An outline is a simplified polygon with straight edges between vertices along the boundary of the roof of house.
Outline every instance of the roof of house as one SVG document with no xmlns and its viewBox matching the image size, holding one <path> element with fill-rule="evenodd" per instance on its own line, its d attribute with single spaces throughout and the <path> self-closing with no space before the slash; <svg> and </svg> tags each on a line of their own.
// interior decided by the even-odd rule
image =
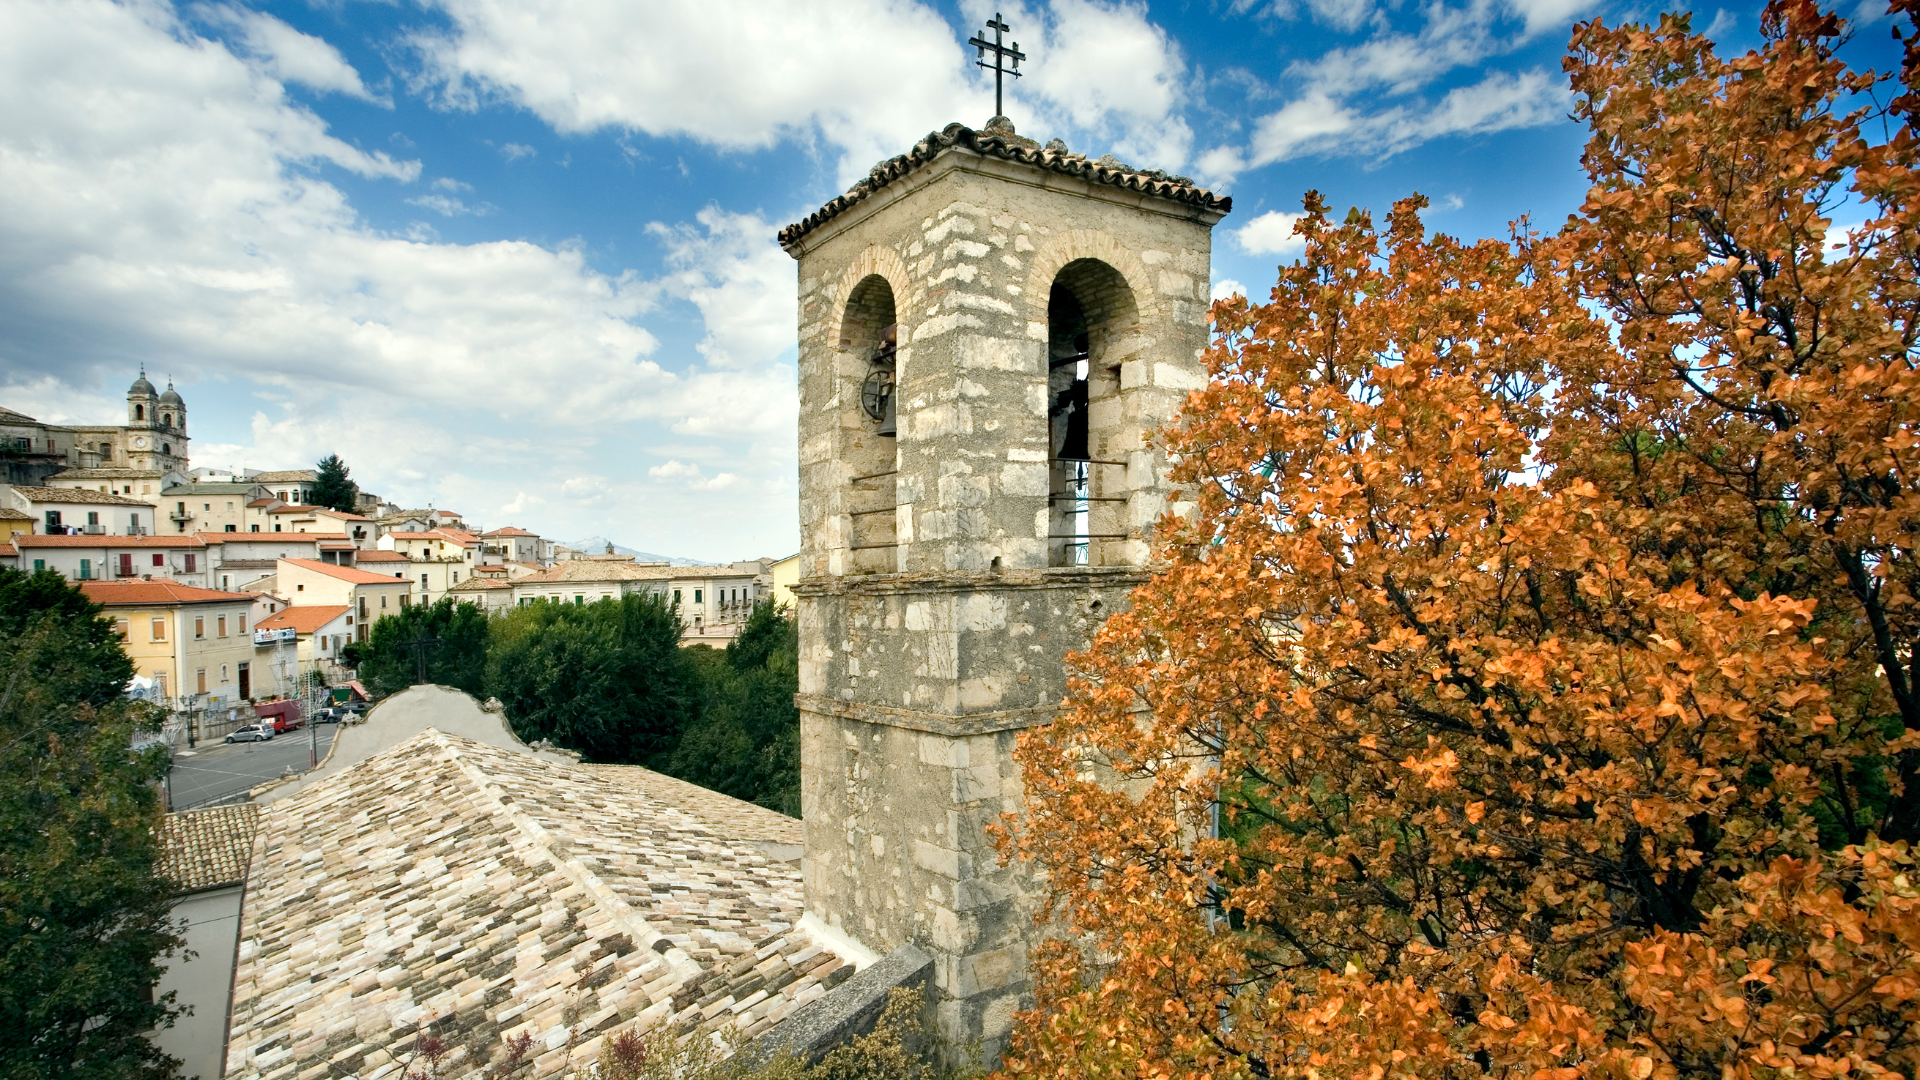
<svg viewBox="0 0 1920 1080">
<path fill-rule="evenodd" d="M 356 584 L 388 584 L 403 583 L 406 579 L 396 578 L 387 574 L 379 574 L 317 560 L 303 559 L 285 559 L 280 561 Z"/>
<path fill-rule="evenodd" d="M 324 508 L 306 504 L 283 503 L 268 511 L 271 514 L 291 514 L 312 515 Z"/>
<path fill-rule="evenodd" d="M 277 629 L 292 628 L 299 634 L 310 634 L 352 610 L 349 606 L 316 605 L 312 606 L 291 606 L 255 624 L 255 629 Z"/>
<path fill-rule="evenodd" d="M 355 513 L 347 512 L 321 507 L 314 508 L 316 514 L 342 520 L 357 521 L 371 521 L 371 518 Z"/>
<path fill-rule="evenodd" d="M 1097 160 L 1065 150 L 1064 145 L 1041 147 L 1009 130 L 975 130 L 953 122 L 940 131 L 931 132 L 906 153 L 880 163 L 851 188 L 799 222 L 784 227 L 777 236 L 780 245 L 789 249 L 813 230 L 845 212 L 889 184 L 902 179 L 949 152 L 964 152 L 1024 164 L 1041 170 L 1076 177 L 1094 185 L 1116 187 L 1222 213 L 1231 211 L 1232 198 L 1217 196 L 1185 177 L 1170 175 L 1161 170 L 1141 170 L 1117 161 L 1110 155 Z"/>
<path fill-rule="evenodd" d="M 510 526 L 486 532 L 482 536 L 487 537 L 527 537 L 538 538 L 538 534 L 517 527 Z"/>
<path fill-rule="evenodd" d="M 254 508 L 264 506 L 272 506 L 279 503 L 278 498 L 268 497 L 262 497 L 251 500 L 246 504 L 250 508 Z"/>
<path fill-rule="evenodd" d="M 140 499 L 95 490 L 56 488 L 20 485 L 13 485 L 11 489 L 34 503 L 70 503 L 139 506 L 151 509 L 151 503 Z"/>
<path fill-rule="evenodd" d="M 202 494 L 206 495 L 221 494 L 246 494 L 259 485 L 252 481 L 237 480 L 233 481 L 194 480 L 183 484 L 176 484 L 162 490 L 162 494 Z"/>
<path fill-rule="evenodd" d="M 473 577 L 449 587 L 448 592 L 472 592 L 511 589 L 511 584 L 507 582 L 488 577 Z"/>
<path fill-rule="evenodd" d="M 256 483 L 317 482 L 317 470 L 282 470 L 256 473 L 248 479 Z"/>
<path fill-rule="evenodd" d="M 638 580 L 664 580 L 671 577 L 671 568 L 661 564 L 644 564 L 569 560 L 518 579 L 514 583 L 518 585 L 627 581 Z"/>
<path fill-rule="evenodd" d="M 381 562 L 393 562 L 410 563 L 411 561 L 404 553 L 382 549 L 373 549 L 360 552 L 355 559 L 356 563 Z"/>
<path fill-rule="evenodd" d="M 18 549 L 11 543 L 0 543 L 0 557 L 17 557 L 18 553 Z"/>
<path fill-rule="evenodd" d="M 447 526 L 443 526 L 430 531 L 445 537 L 451 541 L 466 546 L 472 546 L 480 543 L 480 536 L 476 533 Z"/>
<path fill-rule="evenodd" d="M 48 479 L 69 481 L 80 480 L 155 479 L 166 476 L 167 470 L 146 470 L 116 467 L 95 467 L 93 468 L 69 468 L 53 475 Z"/>
<path fill-rule="evenodd" d="M 251 595 L 187 586 L 169 580 L 97 580 L 78 582 L 81 591 L 93 603 L 109 606 L 141 606 L 225 602 L 251 603 Z"/>
<path fill-rule="evenodd" d="M 242 883 L 245 879 L 259 819 L 259 807 L 249 803 L 165 815 L 159 828 L 160 851 L 155 868 L 156 874 L 175 883 L 183 893 Z"/>
<path fill-rule="evenodd" d="M 21 547 L 52 548 L 120 548 L 203 549 L 207 545 L 195 535 L 158 536 L 154 535 L 54 535 L 22 534 L 15 537 L 14 542 Z"/>
<path fill-rule="evenodd" d="M 11 423 L 39 423 L 34 418 L 0 406 L 0 422 Z"/>
<path fill-rule="evenodd" d="M 11 507 L 0 507 L 0 520 L 25 520 L 30 521 L 35 520 L 34 516 Z"/>
<path fill-rule="evenodd" d="M 784 828 L 771 812 L 717 796 L 732 807 L 681 806 L 661 797 L 643 768 L 565 764 L 429 729 L 265 807 L 250 874 L 234 986 L 227 1073 L 273 1080 L 311 1074 L 362 1075 L 399 1055 L 425 1023 L 451 1045 L 496 1047 L 522 1031 L 538 1039 L 573 1026 L 583 1039 L 571 1056 L 542 1049 L 523 1078 L 551 1077 L 594 1057 L 601 1039 L 630 1022 L 688 1030 L 738 1023 L 751 1038 L 852 973 L 852 966 L 797 928 L 804 909 L 800 868 L 769 857 L 760 844 Z"/>
</svg>

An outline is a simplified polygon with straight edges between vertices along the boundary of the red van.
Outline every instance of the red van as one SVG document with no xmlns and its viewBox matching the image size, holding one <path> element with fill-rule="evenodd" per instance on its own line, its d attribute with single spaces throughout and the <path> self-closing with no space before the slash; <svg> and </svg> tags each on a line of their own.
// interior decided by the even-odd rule
<svg viewBox="0 0 1920 1080">
<path fill-rule="evenodd" d="M 256 714 L 262 723 L 270 723 L 276 733 L 284 733 L 300 729 L 303 725 L 300 702 L 296 700 L 283 700 L 254 705 Z"/>
</svg>

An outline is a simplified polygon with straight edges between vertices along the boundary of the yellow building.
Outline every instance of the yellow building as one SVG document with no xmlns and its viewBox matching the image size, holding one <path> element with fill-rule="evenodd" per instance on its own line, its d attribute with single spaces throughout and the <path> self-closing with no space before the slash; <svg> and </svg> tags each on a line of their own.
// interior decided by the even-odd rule
<svg viewBox="0 0 1920 1080">
<path fill-rule="evenodd" d="M 281 559 L 276 562 L 277 595 L 289 601 L 292 606 L 342 606 L 351 609 L 354 616 L 354 640 L 365 641 L 370 624 L 410 606 L 415 596 L 411 580 L 315 560 L 299 559 Z"/>
<path fill-rule="evenodd" d="M 770 592 L 777 607 L 791 612 L 796 606 L 796 597 L 793 590 L 800 580 L 801 560 L 800 555 L 796 554 L 770 564 L 768 570 L 771 580 Z"/>
<path fill-rule="evenodd" d="M 32 534 L 34 518 L 23 511 L 8 507 L 0 507 L 0 543 L 11 543 L 16 535 Z"/>
<path fill-rule="evenodd" d="M 414 582 L 418 601 L 430 604 L 458 585 L 471 579 L 482 548 L 480 537 L 460 530 L 438 528 L 418 533 L 390 533 L 378 539 L 378 547 L 406 557 L 410 563 L 404 570 Z M 401 566 L 378 566 L 378 570 L 402 572 Z"/>
<path fill-rule="evenodd" d="M 256 653 L 247 622 L 252 596 L 187 586 L 168 581 L 93 581 L 77 583 L 89 600 L 103 606 L 139 676 L 155 682 L 156 698 L 175 703 L 174 708 L 225 709 L 253 696 L 251 664 Z"/>
</svg>

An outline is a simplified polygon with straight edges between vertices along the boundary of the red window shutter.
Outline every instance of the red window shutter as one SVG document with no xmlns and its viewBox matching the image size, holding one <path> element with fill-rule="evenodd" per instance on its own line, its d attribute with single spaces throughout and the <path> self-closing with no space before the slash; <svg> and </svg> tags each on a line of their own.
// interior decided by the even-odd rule
<svg viewBox="0 0 1920 1080">
<path fill-rule="evenodd" d="M 133 556 L 129 553 L 123 553 L 119 556 L 120 562 L 120 576 L 127 577 L 133 576 Z"/>
</svg>

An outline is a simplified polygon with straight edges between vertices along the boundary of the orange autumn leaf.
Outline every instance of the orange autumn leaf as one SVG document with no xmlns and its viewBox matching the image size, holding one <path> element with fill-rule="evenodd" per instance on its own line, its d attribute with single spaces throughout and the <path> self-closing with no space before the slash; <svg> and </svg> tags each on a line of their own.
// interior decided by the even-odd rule
<svg viewBox="0 0 1920 1080">
<path fill-rule="evenodd" d="M 1776 2 L 1763 15 L 1763 48 L 1725 59 L 1680 16 L 1649 26 L 1577 26 L 1566 65 L 1588 141 L 1589 198 L 1561 231 L 1468 243 L 1427 232 L 1416 196 L 1382 222 L 1306 197 L 1303 260 L 1282 270 L 1270 303 L 1218 302 L 1208 382 L 1162 437 L 1193 513 L 1161 521 L 1155 574 L 1082 656 L 1061 719 L 1020 737 L 1028 812 L 1003 842 L 1042 873 L 1049 940 L 1032 957 L 1036 1004 L 1017 1027 L 1005 1072 L 1074 1080 L 1155 1076 L 1646 1080 L 1920 1075 L 1920 686 L 1920 578 L 1920 364 L 1920 33 L 1893 77 L 1849 71 L 1832 53 L 1845 24 L 1811 4 Z M 1867 219 L 1834 245 L 1830 212 L 1843 195 Z M 1912 26 L 1920 0 L 1897 0 L 1895 12 Z"/>
</svg>

